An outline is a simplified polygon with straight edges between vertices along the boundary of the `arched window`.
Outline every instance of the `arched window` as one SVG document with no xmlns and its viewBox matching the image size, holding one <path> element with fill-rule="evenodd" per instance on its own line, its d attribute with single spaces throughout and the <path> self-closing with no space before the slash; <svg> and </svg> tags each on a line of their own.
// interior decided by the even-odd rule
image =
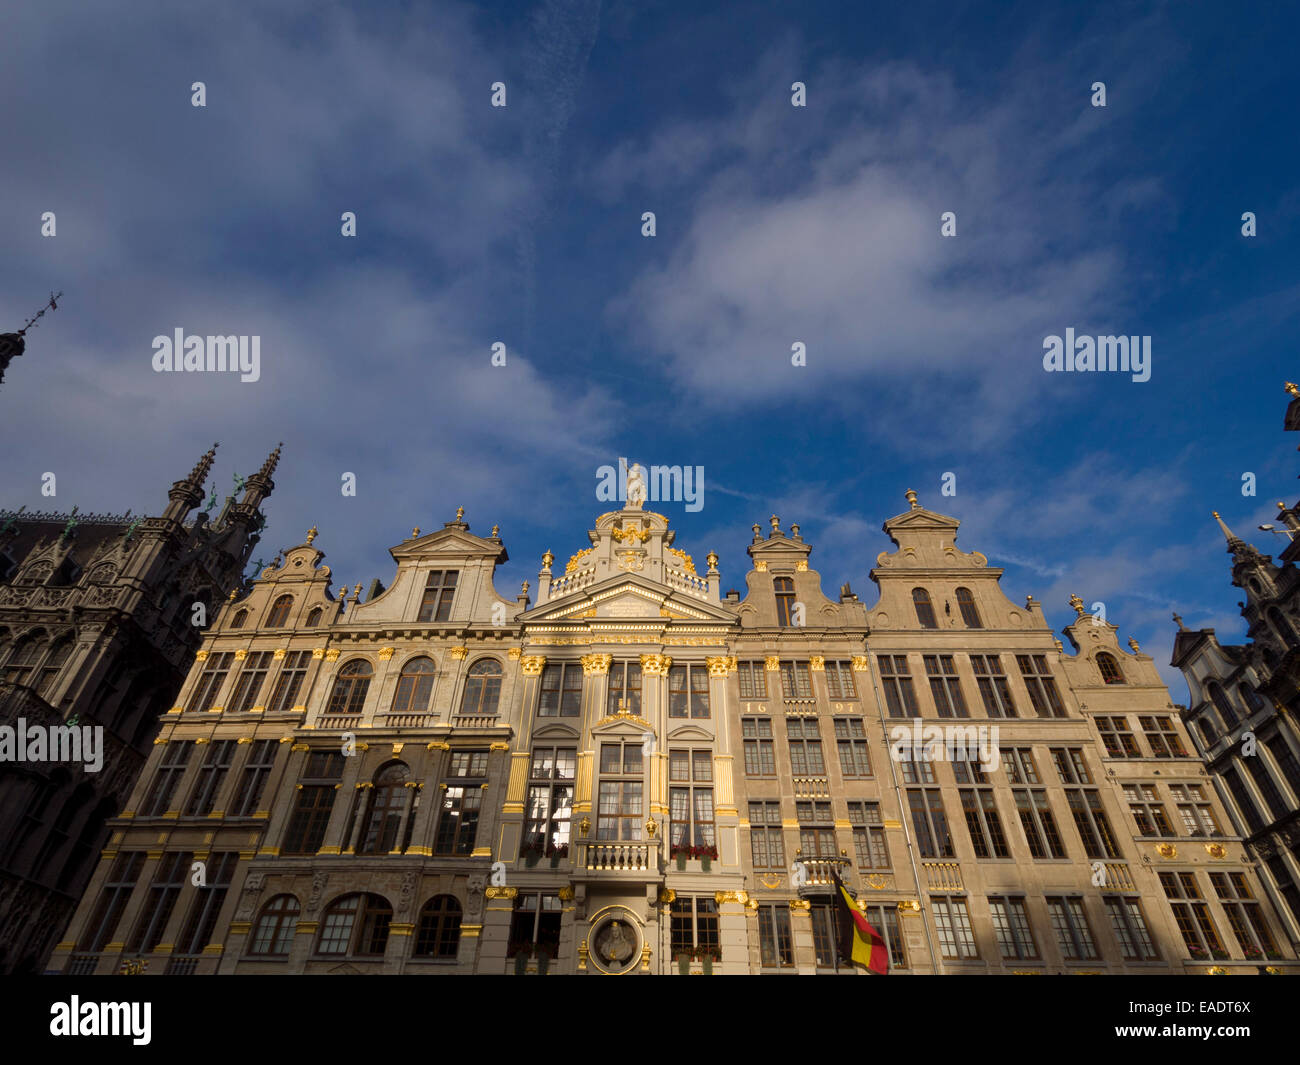
<svg viewBox="0 0 1300 1065">
<path fill-rule="evenodd" d="M 26 685 L 31 683 L 36 663 L 43 657 L 46 645 L 46 634 L 39 630 L 26 636 L 16 644 L 5 668 L 4 678 L 12 684 Z"/>
<path fill-rule="evenodd" d="M 421 910 L 414 954 L 419 956 L 454 959 L 457 953 L 461 920 L 461 906 L 455 898 L 441 894 L 429 900 Z"/>
<path fill-rule="evenodd" d="M 345 664 L 339 671 L 326 712 L 331 715 L 338 714 L 361 714 L 372 675 L 372 669 L 367 661 L 356 659 Z"/>
<path fill-rule="evenodd" d="M 425 713 L 428 709 L 435 678 L 435 664 L 427 657 L 419 657 L 407 662 L 403 667 L 390 710 L 391 713 Z"/>
<path fill-rule="evenodd" d="M 292 943 L 300 910 L 298 899 L 289 893 L 276 896 L 263 906 L 250 938 L 248 951 L 249 955 L 268 956 L 287 956 Z"/>
<path fill-rule="evenodd" d="M 1096 661 L 1101 673 L 1102 678 L 1105 684 L 1122 684 L 1126 683 L 1122 670 L 1113 656 L 1105 652 L 1099 652 L 1096 657 Z"/>
<path fill-rule="evenodd" d="M 266 627 L 276 628 L 285 626 L 293 600 L 292 596 L 286 594 L 279 597 L 274 601 L 266 622 Z"/>
<path fill-rule="evenodd" d="M 1195 720 L 1207 749 L 1216 742 L 1217 734 L 1211 715 L 1207 714 L 1203 714 Z"/>
<path fill-rule="evenodd" d="M 930 596 L 926 589 L 918 587 L 913 589 L 913 599 L 918 621 L 923 628 L 934 629 L 938 627 Z"/>
<path fill-rule="evenodd" d="M 231 629 L 242 629 L 246 624 L 249 613 L 247 609 L 242 609 L 237 611 L 232 620 L 230 626 Z"/>
<path fill-rule="evenodd" d="M 319 607 L 312 609 L 308 615 L 305 622 L 305 627 L 316 627 L 320 624 L 323 613 L 323 609 Z"/>
<path fill-rule="evenodd" d="M 322 955 L 382 956 L 386 948 L 393 909 L 383 897 L 373 894 L 351 894 L 335 900 L 324 913 L 315 952 Z"/>
<path fill-rule="evenodd" d="M 1252 686 L 1246 683 L 1240 683 L 1238 689 L 1242 698 L 1252 714 L 1265 708 L 1266 704 L 1264 700 Z"/>
<path fill-rule="evenodd" d="M 481 659 L 469 669 L 461 710 L 461 715 L 473 715 L 492 716 L 497 714 L 502 676 L 502 670 L 499 663 L 491 659 Z"/>
<path fill-rule="evenodd" d="M 969 588 L 959 586 L 956 590 L 956 597 L 963 620 L 967 627 L 978 629 L 983 627 L 972 592 Z"/>
<path fill-rule="evenodd" d="M 1240 717 L 1227 694 L 1220 684 L 1216 681 L 1210 681 L 1207 686 L 1211 700 L 1220 713 L 1228 730 L 1232 729 L 1240 723 Z"/>
<path fill-rule="evenodd" d="M 44 697 L 49 694 L 63 667 L 71 656 L 74 644 L 71 637 L 66 637 L 56 642 L 41 668 L 40 675 L 36 685 L 36 691 Z"/>
<path fill-rule="evenodd" d="M 410 790 L 404 786 L 409 777 L 409 769 L 404 763 L 398 762 L 387 766 L 376 776 L 366 820 L 366 826 L 358 852 L 362 854 L 387 854 L 396 848 L 403 812 L 409 801 L 408 797 Z"/>
<path fill-rule="evenodd" d="M 776 600 L 778 624 L 784 627 L 794 626 L 795 589 L 792 578 L 786 577 L 777 577 L 774 581 L 774 587 Z"/>
</svg>

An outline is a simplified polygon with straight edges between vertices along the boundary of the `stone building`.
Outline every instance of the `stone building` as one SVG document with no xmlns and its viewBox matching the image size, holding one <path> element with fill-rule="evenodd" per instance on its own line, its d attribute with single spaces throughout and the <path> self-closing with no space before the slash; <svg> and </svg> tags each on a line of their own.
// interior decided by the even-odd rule
<svg viewBox="0 0 1300 1065">
<path fill-rule="evenodd" d="M 161 517 L 133 519 L 127 515 L 0 513 L 0 972 L 39 972 L 69 919 L 95 867 L 94 857 L 107 840 L 106 820 L 123 809 L 149 752 L 161 716 L 187 675 L 201 639 L 193 606 L 211 610 L 238 583 L 264 520 L 258 507 L 271 490 L 278 449 L 248 482 L 242 500 L 230 499 L 215 522 L 202 513 L 187 523 L 187 514 L 201 503 L 214 452 L 205 454 L 188 477 L 174 484 Z M 99 769 L 92 768 L 80 741 L 98 735 Z M 65 738 L 58 746 L 30 747 L 22 740 L 37 735 Z"/>
<path fill-rule="evenodd" d="M 753 526 L 745 591 L 722 594 L 715 553 L 701 576 L 664 518 L 637 503 L 601 515 L 560 573 L 547 551 L 532 604 L 527 581 L 513 600 L 495 589 L 494 570 L 508 559 L 497 529 L 476 536 L 462 516 L 395 546 L 392 586 L 334 591 L 313 531 L 218 615 L 164 725 L 51 970 L 101 974 L 143 960 L 149 973 L 835 973 L 830 885 L 837 870 L 888 943 L 894 974 L 988 972 L 1197 972 L 1295 969 L 1294 930 L 1270 906 L 1148 656 L 1118 646 L 1116 627 L 1082 611 L 1067 631 L 1074 654 L 1053 638 L 1038 602 L 1011 603 L 984 556 L 955 548 L 957 521 L 923 508 L 909 492 L 909 509 L 883 525 L 894 544 L 871 572 L 880 600 L 870 609 L 846 586 L 827 598 L 798 525 Z"/>
<path fill-rule="evenodd" d="M 1181 669 L 1189 684 L 1190 702 L 1184 716 L 1199 752 L 1205 759 L 1249 853 L 1263 865 L 1263 885 L 1292 925 L 1300 921 L 1300 726 L 1297 721 L 1300 697 L 1300 548 L 1295 539 L 1300 530 L 1300 504 L 1277 503 L 1279 528 L 1269 525 L 1260 529 L 1285 537 L 1286 543 L 1276 562 L 1230 530 L 1217 513 L 1213 515 L 1225 537 L 1232 560 L 1231 583 L 1245 592 L 1245 602 L 1238 604 L 1247 623 L 1247 644 L 1220 645 L 1213 629 L 1186 630 L 1179 617 L 1172 664 Z M 1300 431 L 1300 387 L 1286 385 L 1293 398 L 1284 417 L 1284 431 Z"/>
</svg>

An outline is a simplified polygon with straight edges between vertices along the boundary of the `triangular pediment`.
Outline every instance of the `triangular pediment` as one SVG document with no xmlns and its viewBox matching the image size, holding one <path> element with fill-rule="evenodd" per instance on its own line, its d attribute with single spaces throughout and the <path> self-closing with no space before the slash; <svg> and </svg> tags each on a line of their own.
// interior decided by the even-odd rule
<svg viewBox="0 0 1300 1065">
<path fill-rule="evenodd" d="M 463 528 L 450 527 L 406 540 L 390 549 L 390 554 L 398 561 L 433 556 L 491 558 L 502 564 L 508 560 L 504 546 L 497 540 L 475 536 Z"/>
<path fill-rule="evenodd" d="M 735 623 L 735 614 L 717 605 L 637 575 L 620 575 L 587 587 L 583 591 L 540 605 L 519 616 L 522 623 L 640 620 L 678 621 L 704 623 Z"/>
<path fill-rule="evenodd" d="M 929 510 L 923 507 L 918 507 L 887 520 L 884 524 L 884 530 L 889 533 L 896 529 L 916 530 L 956 531 L 961 524 L 959 520 Z"/>
</svg>

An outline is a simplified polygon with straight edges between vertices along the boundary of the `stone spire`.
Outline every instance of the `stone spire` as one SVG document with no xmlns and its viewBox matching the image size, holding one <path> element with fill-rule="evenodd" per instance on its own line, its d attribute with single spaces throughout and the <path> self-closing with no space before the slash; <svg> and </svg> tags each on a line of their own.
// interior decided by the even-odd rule
<svg viewBox="0 0 1300 1065">
<path fill-rule="evenodd" d="M 218 443 L 215 444 L 199 459 L 187 478 L 174 483 L 168 494 L 170 502 L 163 516 L 178 521 L 183 520 L 186 515 L 203 501 L 203 487 L 213 464 Z"/>
<path fill-rule="evenodd" d="M 1242 540 L 1234 534 L 1222 519 L 1218 511 L 1213 511 L 1212 515 L 1216 521 L 1224 535 L 1227 541 L 1229 551 L 1235 552 L 1239 546 L 1245 544 Z"/>
<path fill-rule="evenodd" d="M 274 488 L 272 476 L 278 464 L 283 445 L 282 441 L 267 458 L 257 473 L 248 478 L 245 484 L 245 491 L 239 505 L 240 509 L 249 513 L 255 510 Z"/>
</svg>

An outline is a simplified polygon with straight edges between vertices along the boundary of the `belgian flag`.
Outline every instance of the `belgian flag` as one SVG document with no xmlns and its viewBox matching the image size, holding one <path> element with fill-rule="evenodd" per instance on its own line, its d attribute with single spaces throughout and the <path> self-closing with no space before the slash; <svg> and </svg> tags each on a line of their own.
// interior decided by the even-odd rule
<svg viewBox="0 0 1300 1065">
<path fill-rule="evenodd" d="M 838 951 L 841 958 L 863 965 L 871 971 L 880 975 L 888 975 L 888 953 L 883 937 L 873 928 L 864 915 L 856 906 L 837 873 L 833 873 L 836 897 L 837 926 L 839 933 Z"/>
</svg>

